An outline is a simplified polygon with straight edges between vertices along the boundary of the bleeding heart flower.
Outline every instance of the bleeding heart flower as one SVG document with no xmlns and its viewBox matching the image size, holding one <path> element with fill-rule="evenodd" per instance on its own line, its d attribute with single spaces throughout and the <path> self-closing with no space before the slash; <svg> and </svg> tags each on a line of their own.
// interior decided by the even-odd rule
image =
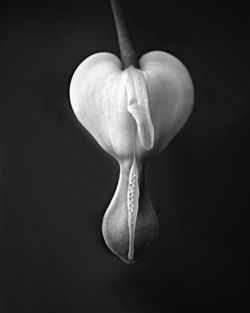
<svg viewBox="0 0 250 313">
<path fill-rule="evenodd" d="M 145 190 L 143 180 L 143 171 L 145 163 L 149 157 L 163 150 L 185 124 L 192 110 L 194 98 L 194 92 L 191 78 L 185 66 L 175 57 L 165 52 L 157 51 L 150 52 L 142 56 L 139 61 L 139 68 L 136 68 L 135 56 L 128 38 L 118 5 L 117 1 L 111 0 L 112 7 L 118 32 L 122 61 L 111 53 L 97 53 L 89 57 L 80 64 L 74 73 L 70 86 L 70 99 L 74 113 L 80 122 L 96 140 L 103 149 L 117 160 L 120 166 L 120 175 L 117 187 L 111 202 L 104 216 L 102 230 L 105 241 L 109 248 L 126 263 L 132 263 L 144 252 L 157 236 L 158 232 L 158 223 L 156 215 L 150 200 Z"/>
</svg>

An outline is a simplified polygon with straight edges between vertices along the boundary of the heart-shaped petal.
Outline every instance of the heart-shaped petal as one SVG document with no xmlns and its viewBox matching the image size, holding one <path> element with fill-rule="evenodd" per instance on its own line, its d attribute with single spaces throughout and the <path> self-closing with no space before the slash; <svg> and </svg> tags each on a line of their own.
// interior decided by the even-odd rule
<svg viewBox="0 0 250 313">
<path fill-rule="evenodd" d="M 141 71 L 131 67 L 122 72 L 120 60 L 116 56 L 109 53 L 98 53 L 91 56 L 81 63 L 76 70 L 73 76 L 70 87 L 70 98 L 73 109 L 78 119 L 96 140 L 102 148 L 119 160 L 133 157 L 134 147 L 136 145 L 136 154 L 140 159 L 149 149 L 143 143 L 143 136 L 139 132 L 144 133 L 144 141 L 154 132 L 154 139 L 149 139 L 149 147 L 158 152 L 164 149 L 171 140 L 184 125 L 192 110 L 194 94 L 192 80 L 185 66 L 175 57 L 165 52 L 155 51 L 144 55 L 139 61 Z M 145 86 L 139 89 L 141 93 L 142 104 L 146 102 L 147 109 L 136 114 L 136 106 L 131 105 L 133 101 L 131 94 L 133 88 L 138 91 L 138 87 L 133 81 L 134 74 L 140 71 L 145 76 Z M 148 123 L 153 123 L 148 127 L 154 130 L 145 136 Z M 134 118 L 138 127 L 138 132 L 134 133 Z M 143 93 L 147 95 L 147 99 L 143 98 Z"/>
</svg>

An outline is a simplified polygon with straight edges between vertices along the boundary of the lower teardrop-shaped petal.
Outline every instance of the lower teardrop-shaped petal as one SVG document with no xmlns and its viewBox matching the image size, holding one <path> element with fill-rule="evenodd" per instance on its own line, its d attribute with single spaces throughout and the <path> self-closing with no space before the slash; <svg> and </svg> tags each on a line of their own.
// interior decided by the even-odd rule
<svg viewBox="0 0 250 313">
<path fill-rule="evenodd" d="M 145 253 L 157 237 L 158 235 L 158 220 L 152 204 L 145 190 L 142 181 L 143 177 L 141 172 L 139 186 L 144 188 L 140 188 L 138 206 L 138 210 L 135 222 L 134 234 L 131 237 L 131 232 L 129 220 L 129 212 L 127 202 L 127 196 L 130 170 L 125 166 L 120 166 L 120 174 L 118 184 L 115 193 L 107 210 L 103 218 L 102 230 L 104 239 L 110 250 L 126 263 L 133 263 Z"/>
</svg>

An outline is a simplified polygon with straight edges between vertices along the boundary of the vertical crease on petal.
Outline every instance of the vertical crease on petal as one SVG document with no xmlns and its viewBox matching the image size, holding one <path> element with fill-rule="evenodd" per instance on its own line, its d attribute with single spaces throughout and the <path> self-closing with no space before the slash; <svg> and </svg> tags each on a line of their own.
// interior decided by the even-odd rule
<svg viewBox="0 0 250 313">
<path fill-rule="evenodd" d="M 132 115 L 136 122 L 137 126 L 138 133 L 141 146 L 146 150 L 151 150 L 153 146 L 154 142 L 154 129 L 151 118 L 150 113 L 148 100 L 147 93 L 146 81 L 143 72 L 134 68 L 135 67 L 129 67 L 127 70 L 127 108 L 128 112 Z"/>
</svg>

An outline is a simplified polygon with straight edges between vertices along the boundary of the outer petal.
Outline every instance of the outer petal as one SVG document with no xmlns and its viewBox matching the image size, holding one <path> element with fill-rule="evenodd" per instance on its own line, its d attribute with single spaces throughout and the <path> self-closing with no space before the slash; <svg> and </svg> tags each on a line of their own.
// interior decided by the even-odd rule
<svg viewBox="0 0 250 313">
<path fill-rule="evenodd" d="M 175 57 L 165 52 L 158 51 L 154 51 L 143 55 L 139 62 L 141 70 L 145 73 L 146 78 L 150 111 L 151 118 L 154 126 L 155 134 L 155 139 L 154 148 L 155 152 L 159 152 L 163 150 L 178 132 L 179 132 L 186 122 L 192 110 L 194 99 L 194 90 L 191 78 L 185 66 Z"/>
<path fill-rule="evenodd" d="M 78 66 L 72 78 L 70 86 L 70 98 L 73 110 L 80 122 L 96 140 L 104 150 L 111 154 L 118 159 L 121 159 L 133 156 L 134 138 L 134 120 L 127 111 L 126 82 L 126 76 L 121 69 L 121 62 L 115 55 L 108 53 L 96 53 L 85 60 Z"/>
</svg>

